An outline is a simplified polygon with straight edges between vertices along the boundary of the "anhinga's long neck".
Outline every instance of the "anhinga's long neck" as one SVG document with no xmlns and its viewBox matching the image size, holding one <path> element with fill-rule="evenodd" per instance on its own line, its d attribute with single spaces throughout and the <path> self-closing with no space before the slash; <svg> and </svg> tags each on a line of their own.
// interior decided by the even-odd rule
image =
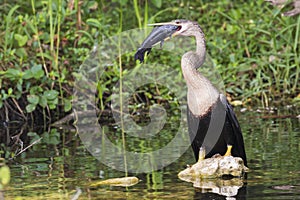
<svg viewBox="0 0 300 200">
<path fill-rule="evenodd" d="M 205 61 L 206 53 L 206 45 L 205 36 L 200 27 L 199 25 L 198 30 L 195 31 L 194 34 L 196 41 L 196 54 L 198 55 L 199 59 L 199 66 L 196 66 L 196 68 L 200 67 L 204 62 Z"/>
<path fill-rule="evenodd" d="M 182 72 L 187 84 L 188 90 L 188 104 L 189 108 L 194 115 L 199 116 L 206 114 L 211 107 L 217 100 L 219 96 L 219 92 L 218 91 L 207 78 L 202 75 L 197 69 L 204 63 L 205 59 L 206 51 L 205 38 L 203 33 L 200 27 L 195 27 L 193 34 L 196 40 L 196 52 L 191 51 L 184 54 L 181 61 Z"/>
</svg>

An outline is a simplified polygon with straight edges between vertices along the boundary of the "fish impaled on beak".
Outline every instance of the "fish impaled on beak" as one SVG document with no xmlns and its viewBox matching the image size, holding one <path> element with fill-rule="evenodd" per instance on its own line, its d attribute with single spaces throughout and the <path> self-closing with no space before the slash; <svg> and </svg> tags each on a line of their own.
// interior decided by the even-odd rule
<svg viewBox="0 0 300 200">
<path fill-rule="evenodd" d="M 162 46 L 164 41 L 168 39 L 177 31 L 179 26 L 173 23 L 158 23 L 156 24 L 149 24 L 151 25 L 155 25 L 155 26 L 152 31 L 149 35 L 144 41 L 141 46 L 137 51 L 134 57 L 135 60 L 139 60 L 142 63 L 144 61 L 144 57 L 146 53 L 149 54 L 153 46 L 160 44 L 162 48 Z"/>
</svg>

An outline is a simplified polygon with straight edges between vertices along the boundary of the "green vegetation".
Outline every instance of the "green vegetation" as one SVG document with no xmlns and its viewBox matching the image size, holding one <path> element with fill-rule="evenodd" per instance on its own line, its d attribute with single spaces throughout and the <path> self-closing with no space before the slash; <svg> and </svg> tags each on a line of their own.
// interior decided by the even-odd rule
<svg viewBox="0 0 300 200">
<path fill-rule="evenodd" d="M 0 189 L 1 191 L 6 184 L 7 186 L 10 181 L 10 171 L 9 167 L 5 165 L 4 161 L 6 161 L 2 158 L 0 158 Z"/>
<path fill-rule="evenodd" d="M 72 74 L 77 71 L 82 63 L 88 56 L 95 44 L 100 44 L 104 39 L 126 30 L 145 27 L 148 23 L 168 21 L 178 18 L 184 18 L 198 21 L 206 34 L 208 50 L 224 81 L 228 95 L 233 99 L 256 106 L 266 106 L 295 103 L 299 102 L 300 47 L 300 17 L 283 17 L 279 8 L 270 5 L 262 0 L 249 2 L 219 1 L 183 1 L 179 3 L 174 1 L 164 2 L 159 0 L 141 1 L 114 0 L 110 1 L 80 1 L 76 0 L 66 1 L 62 0 L 32 1 L 13 0 L 4 2 L 0 6 L 0 45 L 0 105 L 1 113 L 16 113 L 10 119 L 22 119 L 30 117 L 35 118 L 41 115 L 51 117 L 71 110 L 72 90 L 74 78 Z M 128 68 L 134 68 L 133 53 L 124 55 L 106 71 L 106 79 L 98 84 L 100 104 L 102 110 L 109 99 L 105 92 L 109 91 L 110 86 L 121 78 Z M 0 114 L 1 119 L 7 119 L 6 114 Z M 170 59 L 161 55 L 160 59 Z"/>
</svg>

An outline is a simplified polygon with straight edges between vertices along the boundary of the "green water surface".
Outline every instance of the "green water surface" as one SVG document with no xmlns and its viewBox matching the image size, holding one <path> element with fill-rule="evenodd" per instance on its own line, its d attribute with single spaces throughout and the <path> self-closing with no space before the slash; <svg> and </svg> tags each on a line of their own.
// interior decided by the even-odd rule
<svg viewBox="0 0 300 200">
<path fill-rule="evenodd" d="M 281 112 L 277 111 L 271 112 L 254 110 L 237 113 L 244 135 L 249 167 L 251 171 L 248 174 L 243 187 L 239 189 L 238 195 L 234 197 L 227 197 L 193 187 L 191 183 L 181 181 L 176 175 L 179 171 L 185 168 L 186 164 L 191 164 L 195 163 L 191 148 L 175 162 L 161 170 L 146 174 L 130 174 L 138 177 L 141 181 L 137 184 L 128 188 L 104 186 L 90 187 L 90 183 L 97 180 L 124 176 L 124 172 L 117 171 L 106 166 L 92 156 L 82 144 L 79 137 L 72 131 L 56 129 L 38 136 L 34 134 L 28 138 L 32 141 L 40 136 L 44 137 L 39 143 L 34 145 L 8 164 L 11 170 L 11 182 L 2 192 L 6 199 L 72 199 L 76 193 L 79 199 L 273 199 L 300 199 L 300 129 L 299 118 L 295 118 L 294 108 Z M 291 115 L 293 117 L 277 117 Z"/>
</svg>

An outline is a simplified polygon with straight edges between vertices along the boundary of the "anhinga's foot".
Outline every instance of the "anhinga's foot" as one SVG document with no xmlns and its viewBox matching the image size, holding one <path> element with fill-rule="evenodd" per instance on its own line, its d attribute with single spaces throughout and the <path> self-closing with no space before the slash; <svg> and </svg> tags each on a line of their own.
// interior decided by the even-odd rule
<svg viewBox="0 0 300 200">
<path fill-rule="evenodd" d="M 232 145 L 227 145 L 227 150 L 225 154 L 223 155 L 226 156 L 231 156 Z"/>
</svg>

